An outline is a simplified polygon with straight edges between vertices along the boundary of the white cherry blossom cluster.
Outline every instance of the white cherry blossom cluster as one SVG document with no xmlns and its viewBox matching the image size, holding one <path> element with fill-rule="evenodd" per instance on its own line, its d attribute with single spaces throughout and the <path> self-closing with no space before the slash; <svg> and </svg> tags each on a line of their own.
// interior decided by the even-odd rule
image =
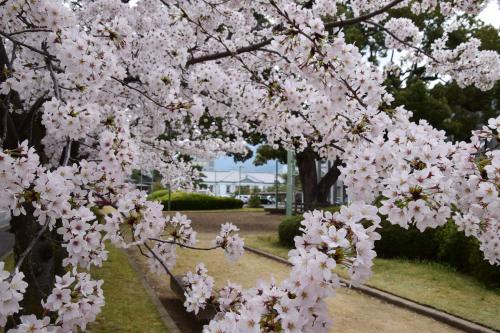
<svg viewBox="0 0 500 333">
<path fill-rule="evenodd" d="M 236 233 L 240 230 L 236 226 L 228 222 L 221 225 L 221 229 L 219 233 L 216 237 L 214 241 L 215 246 L 219 247 L 223 249 L 227 258 L 231 261 L 235 261 L 239 259 L 243 255 L 244 249 L 244 244 L 243 239 Z"/>
<path fill-rule="evenodd" d="M 106 223 L 104 228 L 107 233 L 106 238 L 108 238 L 115 244 L 126 247 L 143 243 L 150 238 L 159 238 L 166 226 L 166 219 L 163 215 L 163 205 L 157 202 L 147 200 L 145 192 L 137 190 L 134 190 L 123 194 L 117 201 L 116 206 L 116 210 L 105 216 Z M 121 229 L 123 225 L 128 225 L 130 229 L 130 233 L 123 233 Z"/>
<path fill-rule="evenodd" d="M 182 279 L 185 289 L 185 300 L 184 305 L 187 311 L 197 313 L 206 306 L 208 300 L 212 295 L 212 290 L 214 286 L 214 279 L 210 276 L 207 275 L 208 271 L 202 263 L 201 263 L 196 266 L 194 273 L 189 271 Z"/>
<path fill-rule="evenodd" d="M 424 1 L 412 2 L 411 5 L 411 9 L 415 14 L 419 14 L 438 9 L 441 13 L 448 16 L 454 13 L 459 14 L 463 12 L 470 14 L 477 14 L 484 8 L 488 1 L 465 0 L 461 0 L 457 1 L 451 0 L 440 1 L 436 0 L 422 0 Z"/>
<path fill-rule="evenodd" d="M 242 291 L 239 286 L 228 285 L 220 290 L 218 297 L 205 294 L 205 300 L 196 304 L 203 304 L 211 301 L 223 312 L 203 328 L 205 332 L 327 332 L 331 324 L 324 298 L 334 295 L 334 290 L 340 287 L 340 282 L 335 270 L 339 266 L 349 267 L 352 284 L 360 284 L 368 278 L 375 254 L 373 250 L 374 241 L 380 238 L 375 231 L 380 221 L 376 207 L 359 203 L 346 207 L 337 213 L 316 211 L 305 213 L 302 223 L 304 234 L 295 238 L 297 249 L 289 251 L 289 260 L 293 265 L 289 278 L 279 284 L 275 282 L 261 283 L 255 288 Z M 366 229 L 363 223 L 371 224 Z"/>
<path fill-rule="evenodd" d="M 16 216 L 26 213 L 22 204 L 28 200 L 32 200 L 32 193 L 24 193 L 31 185 L 35 178 L 37 173 L 41 169 L 38 155 L 33 147 L 29 148 L 26 140 L 19 147 L 16 151 L 0 151 L 0 186 L 3 190 L 0 193 L 0 209 L 4 211 L 11 211 Z"/>
<path fill-rule="evenodd" d="M 395 122 L 391 130 L 387 134 L 387 141 L 381 136 L 346 159 L 346 166 L 342 168 L 342 172 L 349 196 L 353 200 L 362 200 L 366 202 L 375 202 L 378 198 L 382 204 L 380 212 L 388 216 L 391 222 L 406 228 L 409 223 L 414 223 L 420 230 L 444 224 L 450 216 L 451 210 L 447 204 L 454 194 L 452 172 L 451 154 L 454 150 L 453 144 L 445 141 L 444 132 L 436 130 L 423 121 L 417 124 L 408 121 L 409 114 L 400 108 L 394 111 Z"/>
<path fill-rule="evenodd" d="M 387 10 L 410 6 L 415 14 L 438 10 L 452 22 L 456 13 L 478 14 L 486 1 L 314 1 L 312 7 L 293 0 L 254 1 L 250 0 L 204 1 L 143 0 L 128 6 L 117 0 L 103 0 L 72 2 L 48 0 L 10 0 L 0 4 L 0 41 L 8 60 L 1 69 L 6 78 L 0 84 L 2 114 L 21 116 L 26 120 L 40 118 L 46 136 L 0 152 L 0 208 L 15 215 L 26 214 L 36 217 L 42 228 L 56 229 L 69 256 L 63 261 L 75 279 L 67 286 L 61 281 L 45 304 L 54 312 L 59 304 L 68 312 L 58 314 L 57 322 L 20 313 L 19 325 L 12 332 L 60 332 L 84 327 L 99 312 L 103 301 L 99 283 L 79 271 L 106 261 L 105 239 L 121 247 L 136 245 L 149 249 L 151 269 L 168 271 L 175 263 L 176 247 L 194 247 L 196 236 L 186 216 L 164 217 L 160 203 L 148 201 L 144 192 L 133 189 L 127 180 L 133 169 L 160 170 L 165 185 L 173 189 L 187 185 L 199 176 L 185 157 L 242 151 L 244 136 L 258 134 L 271 142 L 296 151 L 311 149 L 323 158 L 342 159 L 344 180 L 353 203 L 336 214 L 313 212 L 305 215 L 304 235 L 297 239 L 298 249 L 289 254 L 294 267 L 290 278 L 281 283 L 262 284 L 246 292 L 230 284 L 218 294 L 220 315 L 205 328 L 205 332 L 325 332 L 331 325 L 323 298 L 331 295 L 340 283 L 332 269 L 339 265 L 348 266 L 354 285 L 369 277 L 378 222 L 376 208 L 402 227 L 412 223 L 421 229 L 442 225 L 451 216 L 467 234 L 479 239 L 487 260 L 498 264 L 498 183 L 498 149 L 491 145 L 498 136 L 498 118 L 473 136 L 472 144 L 453 144 L 426 123 L 413 124 L 403 109 L 387 110 L 394 98 L 385 90 L 383 72 L 369 64 L 355 45 L 348 43 L 341 29 L 357 21 L 381 28 L 389 47 L 404 48 L 410 58 L 425 58 L 418 48 L 423 37 L 412 22 L 399 18 L 387 20 Z M 429 75 L 449 76 L 461 86 L 473 85 L 488 90 L 499 78 L 500 61 L 497 53 L 480 50 L 479 42 L 473 38 L 454 49 L 447 48 L 446 35 L 435 42 L 425 64 Z M 186 306 L 194 312 L 217 299 L 212 293 L 213 282 L 202 265 L 187 276 L 188 292 Z M 243 254 L 243 244 L 235 226 L 224 224 L 213 248 L 222 248 L 231 260 Z M 0 289 L 0 299 L 9 299 L 10 287 Z M 67 300 L 68 289 L 80 295 L 75 299 Z M 3 145 L 17 138 L 0 138 Z"/>
<path fill-rule="evenodd" d="M 63 104 L 58 100 L 54 98 L 52 100 L 45 103 L 44 106 L 44 112 L 42 116 L 42 123 L 49 132 L 49 133 L 55 140 L 59 140 L 68 138 L 74 140 L 85 138 L 89 133 L 93 131 L 94 125 L 100 122 L 100 115 L 98 109 L 98 105 L 94 104 L 85 104 L 84 106 L 72 105 L 71 103 Z"/>
<path fill-rule="evenodd" d="M 408 49 L 412 47 L 415 47 L 420 45 L 422 41 L 423 35 L 415 24 L 410 19 L 404 18 L 392 18 L 385 23 L 384 28 L 388 30 L 392 34 L 386 34 L 385 44 L 387 48 L 402 49 Z"/>
<path fill-rule="evenodd" d="M 102 233 L 104 229 L 103 225 L 98 222 L 95 215 L 86 207 L 79 207 L 75 212 L 76 218 L 69 220 L 63 220 L 60 227 L 57 229 L 57 233 L 61 235 L 64 242 L 61 246 L 67 250 L 67 257 L 62 260 L 65 266 L 69 265 L 76 267 L 88 268 L 92 265 L 97 266 L 101 266 L 103 261 L 107 260 L 107 251 L 103 239 Z"/>
<path fill-rule="evenodd" d="M 101 287 L 103 283 L 103 280 L 94 281 L 88 273 L 72 273 L 68 272 L 63 277 L 56 276 L 56 281 L 52 292 L 43 304 L 45 310 L 52 312 L 57 313 L 57 318 L 53 325 L 60 327 L 53 332 L 72 332 L 86 329 L 87 324 L 94 321 L 104 305 L 104 295 Z"/>
<path fill-rule="evenodd" d="M 50 316 L 44 316 L 41 320 L 34 315 L 24 315 L 20 317 L 20 324 L 14 329 L 8 330 L 8 333 L 55 333 L 74 332 L 81 329 L 85 330 L 88 323 L 94 321 L 97 315 L 104 304 L 104 297 L 101 287 L 103 280 L 93 281 L 88 273 L 83 273 L 71 274 L 69 272 L 63 276 L 56 276 L 56 281 L 52 292 L 42 304 L 47 314 L 52 313 L 56 314 L 56 319 L 52 320 Z M 19 285 L 13 289 L 21 287 L 26 288 L 27 284 L 23 282 L 25 286 Z"/>
<path fill-rule="evenodd" d="M 450 49 L 445 46 L 449 36 L 445 36 L 435 41 L 432 46 L 432 55 L 435 61 L 430 63 L 426 68 L 427 73 L 430 75 L 440 74 L 445 75 L 449 75 L 455 79 L 459 86 L 463 87 L 473 85 L 482 90 L 488 90 L 492 88 L 496 81 L 500 80 L 500 71 L 491 69 L 500 67 L 500 56 L 495 51 L 485 50 L 480 50 L 480 41 L 476 38 L 472 38 L 468 41 L 460 44 L 454 49 Z"/>
<path fill-rule="evenodd" d="M 338 213 L 315 211 L 304 214 L 303 227 L 303 236 L 296 236 L 295 241 L 296 250 L 289 252 L 290 260 L 294 265 L 292 276 L 296 276 L 302 283 L 311 278 L 320 270 L 320 276 L 327 280 L 335 275 L 331 270 L 338 265 L 348 267 L 352 285 L 358 285 L 366 281 L 371 273 L 372 261 L 376 254 L 373 250 L 375 241 L 381 238 L 375 230 L 379 227 L 380 218 L 377 214 L 377 207 L 360 203 L 353 203 L 348 206 L 343 206 Z M 365 228 L 361 222 L 370 222 L 370 226 Z M 307 260 L 312 254 L 317 260 Z M 305 265 L 305 269 L 301 269 L 300 265 Z"/>
<path fill-rule="evenodd" d="M 167 225 L 161 239 L 155 239 L 156 243 L 153 248 L 153 250 L 158 258 L 152 256 L 148 258 L 148 263 L 151 271 L 158 274 L 165 273 L 165 267 L 169 270 L 175 266 L 176 260 L 176 246 L 188 246 L 190 247 L 196 244 L 196 233 L 191 226 L 191 220 L 188 219 L 186 215 L 183 215 L 177 212 L 173 217 L 167 219 Z"/>
<path fill-rule="evenodd" d="M 20 320 L 20 324 L 14 329 L 9 330 L 8 333 L 30 333 L 34 332 L 41 333 L 58 333 L 58 327 L 50 324 L 51 321 L 49 317 L 44 317 L 43 319 L 39 319 L 34 315 L 24 315 L 26 316 L 21 316 Z"/>
<path fill-rule="evenodd" d="M 24 273 L 17 271 L 12 274 L 5 270 L 4 271 L 5 263 L 0 260 L 0 327 L 3 327 L 6 323 L 8 317 L 16 313 L 20 310 L 20 302 L 23 298 L 23 295 L 28 285 L 24 280 Z"/>
<path fill-rule="evenodd" d="M 454 157 L 456 168 L 455 185 L 459 194 L 456 203 L 458 211 L 454 219 L 460 230 L 464 231 L 467 236 L 472 236 L 480 240 L 480 249 L 491 264 L 500 264 L 500 177 L 500 151 L 493 148 L 500 136 L 499 129 L 500 117 L 489 120 L 488 125 L 475 132 L 470 144 L 461 143 Z"/>
</svg>

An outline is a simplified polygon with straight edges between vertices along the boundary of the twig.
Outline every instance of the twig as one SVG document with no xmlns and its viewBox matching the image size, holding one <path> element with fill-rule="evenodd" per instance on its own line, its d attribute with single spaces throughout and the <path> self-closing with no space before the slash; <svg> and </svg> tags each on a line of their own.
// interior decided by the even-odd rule
<svg viewBox="0 0 500 333">
<path fill-rule="evenodd" d="M 325 24 L 325 29 L 337 27 L 344 27 L 346 26 L 355 24 L 360 23 L 381 14 L 394 7 L 400 3 L 401 3 L 405 0 L 395 0 L 383 7 L 370 13 L 353 18 L 350 19 L 337 21 Z"/>
<path fill-rule="evenodd" d="M 67 142 L 65 148 L 65 156 L 62 165 L 67 167 L 71 153 L 72 141 L 71 139 L 67 138 Z"/>
<path fill-rule="evenodd" d="M 25 33 L 45 32 L 51 32 L 53 31 L 49 29 L 39 28 L 35 28 L 33 29 L 29 29 L 17 31 L 10 33 L 10 36 L 12 36 Z"/>
<path fill-rule="evenodd" d="M 158 242 L 163 243 L 173 244 L 182 247 L 190 249 L 197 250 L 207 251 L 214 250 L 220 248 L 220 246 L 217 246 L 206 248 L 195 247 L 182 244 L 175 241 L 170 241 L 153 238 L 149 238 L 149 240 Z"/>
<path fill-rule="evenodd" d="M 22 46 L 29 49 L 34 52 L 42 55 L 51 59 L 56 59 L 56 57 L 45 51 L 40 50 L 35 47 L 32 46 L 19 41 L 18 40 L 13 38 L 8 34 L 2 31 L 0 31 L 0 35 L 4 37 L 14 43 Z"/>
<path fill-rule="evenodd" d="M 393 33 L 387 29 L 383 26 L 377 23 L 372 21 L 366 20 L 364 22 L 375 26 L 383 30 L 389 35 L 396 40 L 404 45 L 414 49 L 419 52 L 423 54 L 437 63 L 439 63 L 439 61 L 431 55 L 422 49 L 403 40 L 398 37 Z"/>
<path fill-rule="evenodd" d="M 155 259 L 159 261 L 159 262 L 162 266 L 166 272 L 169 276 L 174 277 L 174 276 L 170 271 L 166 265 L 164 263 L 158 256 L 147 244 L 148 243 L 144 243 L 144 245 L 153 256 Z"/>
<path fill-rule="evenodd" d="M 167 110 L 172 111 L 175 109 L 174 105 L 170 105 L 166 106 L 160 103 L 149 96 L 149 95 L 142 91 L 132 86 L 131 86 L 124 81 L 117 78 L 113 76 L 110 78 L 118 82 L 124 86 L 128 88 L 137 92 L 156 105 Z"/>
</svg>

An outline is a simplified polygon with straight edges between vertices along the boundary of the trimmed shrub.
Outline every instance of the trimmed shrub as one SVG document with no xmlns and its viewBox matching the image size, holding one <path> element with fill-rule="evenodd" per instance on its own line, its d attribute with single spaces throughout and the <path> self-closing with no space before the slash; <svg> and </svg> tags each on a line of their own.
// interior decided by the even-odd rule
<svg viewBox="0 0 500 333">
<path fill-rule="evenodd" d="M 435 260 L 437 252 L 439 251 L 439 239 L 437 239 L 435 229 L 427 229 L 423 232 L 420 232 L 415 226 L 410 226 L 407 230 L 398 225 L 394 225 L 383 219 L 381 224 L 382 228 L 377 230 L 381 234 L 381 239 L 375 242 L 375 251 L 377 252 L 377 256 L 389 258 L 393 257 L 413 259 L 424 260 Z"/>
<path fill-rule="evenodd" d="M 148 195 L 148 200 L 154 200 L 161 197 L 166 196 L 164 195 L 168 196 L 168 189 L 163 189 L 155 191 Z"/>
<path fill-rule="evenodd" d="M 280 244 L 291 248 L 295 247 L 294 237 L 302 234 L 302 231 L 299 230 L 301 225 L 301 221 L 303 220 L 303 215 L 297 215 L 295 216 L 287 217 L 281 222 L 278 229 L 279 239 Z"/>
<path fill-rule="evenodd" d="M 260 199 L 258 195 L 251 195 L 248 202 L 248 207 L 251 208 L 257 208 L 261 207 Z"/>
<path fill-rule="evenodd" d="M 412 226 L 407 230 L 396 225 L 392 225 L 383 219 L 382 228 L 378 231 L 381 235 L 381 240 L 375 242 L 375 249 L 377 256 L 385 258 L 402 258 L 433 261 L 442 263 L 471 276 L 491 287 L 500 287 L 500 267 L 492 265 L 490 265 L 488 261 L 484 260 L 484 256 L 479 247 L 479 243 L 474 237 L 466 237 L 463 232 L 457 230 L 456 225 L 451 221 L 440 227 L 433 229 L 427 229 L 422 233 Z"/>
<path fill-rule="evenodd" d="M 212 196 L 204 194 L 179 192 L 175 192 L 171 194 L 170 206 L 171 204 L 171 210 L 205 210 L 228 209 L 237 209 L 243 207 L 243 201 L 233 198 Z M 157 195 L 158 192 L 163 192 L 163 190 L 154 193 L 148 198 L 150 199 L 160 201 L 164 206 L 164 210 L 166 210 L 168 206 L 168 191 L 162 195 Z"/>
</svg>

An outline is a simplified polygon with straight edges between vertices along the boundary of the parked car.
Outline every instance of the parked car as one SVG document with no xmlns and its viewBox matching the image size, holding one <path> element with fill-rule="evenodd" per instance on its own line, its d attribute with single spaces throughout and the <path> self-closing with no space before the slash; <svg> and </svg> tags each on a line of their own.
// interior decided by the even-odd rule
<svg viewBox="0 0 500 333">
<path fill-rule="evenodd" d="M 274 203 L 274 202 L 267 197 L 265 196 L 261 196 L 259 197 L 260 199 L 260 203 L 264 205 L 268 205 Z"/>
<path fill-rule="evenodd" d="M 245 204 L 247 204 L 250 198 L 250 195 L 236 195 L 236 197 L 235 198 L 240 200 Z"/>
</svg>

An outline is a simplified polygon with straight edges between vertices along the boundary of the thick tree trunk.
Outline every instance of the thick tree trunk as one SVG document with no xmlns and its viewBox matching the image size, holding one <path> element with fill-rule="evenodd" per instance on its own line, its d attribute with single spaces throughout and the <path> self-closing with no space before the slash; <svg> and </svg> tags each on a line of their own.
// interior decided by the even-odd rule
<svg viewBox="0 0 500 333">
<path fill-rule="evenodd" d="M 314 152 L 310 148 L 306 148 L 303 152 L 297 153 L 296 158 L 297 164 L 299 171 L 299 176 L 301 181 L 303 196 L 304 210 L 311 210 L 317 205 L 318 191 L 317 172 L 315 163 L 316 157 Z"/>
<path fill-rule="evenodd" d="M 24 280 L 29 284 L 21 304 L 23 310 L 13 320 L 9 320 L 6 329 L 14 328 L 20 314 L 33 314 L 40 318 L 44 315 L 41 302 L 50 294 L 54 285 L 55 275 L 64 275 L 65 272 L 62 263 L 65 253 L 58 240 L 58 236 L 55 230 L 51 231 L 46 230 L 33 246 L 31 251 L 26 255 L 22 264 L 19 269 L 25 276 Z M 25 105 L 16 92 L 12 91 L 7 95 L 0 95 L 0 144 L 3 149 L 16 149 L 19 143 L 28 140 L 30 146 L 35 146 L 42 163 L 47 162 L 43 152 L 41 141 L 46 134 L 40 120 L 40 107 L 48 99 L 44 93 L 31 105 Z M 11 232 L 15 235 L 14 258 L 16 266 L 38 234 L 42 227 L 33 215 L 33 207 L 26 205 L 26 215 L 13 216 L 11 220 Z M 10 63 L 2 39 L 0 39 L 0 68 L 10 68 Z M 4 71 L 0 71 L 0 82 L 4 81 L 7 77 Z M 23 112 L 9 112 L 9 107 Z"/>
<path fill-rule="evenodd" d="M 41 302 L 51 293 L 55 280 L 55 275 L 64 275 L 65 271 L 62 265 L 62 261 L 64 256 L 64 249 L 60 247 L 59 242 L 52 240 L 57 237 L 56 232 L 46 230 L 34 245 L 31 252 L 27 254 L 19 270 L 24 273 L 25 277 L 24 279 L 28 286 L 22 302 L 21 301 L 22 310 L 21 314 L 34 314 L 41 319 L 44 313 Z M 11 222 L 11 231 L 15 236 L 14 255 L 15 263 L 17 264 L 25 251 L 30 245 L 42 227 L 33 216 L 33 209 L 29 208 L 26 215 L 12 217 Z"/>
<path fill-rule="evenodd" d="M 341 164 L 341 160 L 337 159 L 330 168 L 327 172 L 321 179 L 318 185 L 318 199 L 317 199 L 319 203 L 327 203 L 328 197 L 329 196 L 331 187 L 334 186 L 340 175 L 340 171 L 338 168 Z"/>
<path fill-rule="evenodd" d="M 6 330 L 13 328 L 18 320 L 20 315 L 27 314 L 33 314 L 40 318 L 44 317 L 44 312 L 41 301 L 47 298 L 50 294 L 54 285 L 55 279 L 55 275 L 64 275 L 65 271 L 62 265 L 62 261 L 64 257 L 64 249 L 60 246 L 58 242 L 52 240 L 57 236 L 55 231 L 46 230 L 34 245 L 31 251 L 26 256 L 19 270 L 24 273 L 24 281 L 29 284 L 21 304 L 22 311 L 14 318 L 7 323 Z M 13 216 L 11 220 L 11 232 L 15 235 L 14 255 L 14 259 L 16 266 L 26 249 L 29 248 L 33 240 L 39 232 L 42 227 L 33 215 L 33 207 L 26 211 L 27 215 Z"/>
<path fill-rule="evenodd" d="M 317 156 L 311 148 L 307 148 L 296 155 L 297 164 L 299 171 L 299 176 L 301 181 L 303 192 L 304 210 L 311 210 L 311 209 L 324 207 L 329 205 L 328 200 L 330 189 L 336 182 L 340 174 L 338 167 L 341 163 L 340 160 L 336 160 L 328 172 L 323 176 L 319 182 L 317 173 L 316 164 Z"/>
</svg>

